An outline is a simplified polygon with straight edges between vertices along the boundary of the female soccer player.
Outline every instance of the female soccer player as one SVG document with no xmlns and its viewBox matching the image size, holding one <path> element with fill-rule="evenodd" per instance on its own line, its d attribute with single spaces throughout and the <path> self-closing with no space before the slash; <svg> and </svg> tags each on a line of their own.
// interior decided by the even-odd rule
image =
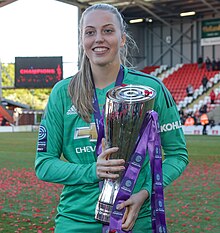
<svg viewBox="0 0 220 233">
<path fill-rule="evenodd" d="M 158 114 L 161 131 L 161 142 L 165 157 L 163 164 L 163 183 L 165 187 L 182 174 L 188 162 L 188 156 L 184 137 L 180 122 L 178 111 L 171 95 L 162 82 L 155 77 L 129 68 L 126 57 L 129 45 L 134 47 L 133 41 L 126 31 L 126 25 L 117 9 L 109 4 L 96 4 L 86 9 L 82 15 L 80 25 L 80 58 L 81 66 L 78 72 L 72 77 L 63 80 L 56 84 L 52 91 L 40 126 L 35 166 L 37 177 L 43 181 L 58 183 L 64 185 L 57 210 L 55 233 L 102 233 L 102 224 L 94 219 L 95 209 L 100 192 L 99 181 L 106 178 L 116 179 L 119 173 L 125 169 L 124 159 L 114 159 L 108 160 L 109 155 L 117 151 L 117 147 L 106 149 L 97 157 L 95 151 L 97 136 L 94 112 L 94 102 L 98 103 L 101 112 L 105 101 L 106 92 L 114 87 L 118 74 L 123 75 L 123 84 L 132 84 L 148 86 L 156 90 L 157 95 L 155 100 L 154 109 Z M 152 181 L 151 177 L 149 157 L 147 156 L 138 177 L 133 193 L 129 199 L 121 204 L 119 208 L 126 207 L 126 212 L 122 224 L 122 230 L 127 231 L 132 230 L 133 233 L 146 233 L 152 231 L 150 201 Z M 60 159 L 61 155 L 65 157 L 65 161 Z M 96 93 L 97 99 L 93 100 Z"/>
</svg>

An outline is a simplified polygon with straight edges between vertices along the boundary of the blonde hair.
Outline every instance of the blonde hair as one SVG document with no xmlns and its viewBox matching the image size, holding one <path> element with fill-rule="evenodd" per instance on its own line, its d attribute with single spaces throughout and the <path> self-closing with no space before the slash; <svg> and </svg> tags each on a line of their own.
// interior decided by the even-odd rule
<svg viewBox="0 0 220 233">
<path fill-rule="evenodd" d="M 117 17 L 120 27 L 121 33 L 126 35 L 126 41 L 124 46 L 120 50 L 120 59 L 122 65 L 131 66 L 131 63 L 127 60 L 128 52 L 129 47 L 137 47 L 135 42 L 126 32 L 126 24 L 122 17 L 117 8 L 111 5 L 102 3 L 100 4 L 96 4 L 89 7 L 84 11 L 81 18 L 79 27 L 80 31 L 79 30 L 80 35 L 79 60 L 81 62 L 79 71 L 76 73 L 70 82 L 68 89 L 69 94 L 72 100 L 73 104 L 77 110 L 79 115 L 83 118 L 84 121 L 89 122 L 91 121 L 91 115 L 94 111 L 93 106 L 93 100 L 94 90 L 92 76 L 90 63 L 88 58 L 83 48 L 82 43 L 82 27 L 85 15 L 90 12 L 94 10 L 102 10 L 107 11 L 113 14 Z"/>
</svg>

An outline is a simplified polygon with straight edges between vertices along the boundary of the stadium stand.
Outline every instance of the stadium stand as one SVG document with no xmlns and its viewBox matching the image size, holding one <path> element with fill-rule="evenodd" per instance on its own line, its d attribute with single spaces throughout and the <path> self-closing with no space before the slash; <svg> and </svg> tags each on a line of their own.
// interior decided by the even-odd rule
<svg viewBox="0 0 220 233">
<path fill-rule="evenodd" d="M 147 73 L 148 74 L 149 74 L 154 71 L 161 66 L 147 66 L 145 67 L 140 71 Z"/>
<path fill-rule="evenodd" d="M 168 66 L 166 65 L 162 65 L 160 66 L 148 66 L 144 67 L 141 71 L 147 74 L 148 74 L 159 77 L 161 78 L 161 74 L 163 74 L 168 68 Z"/>
<path fill-rule="evenodd" d="M 216 115 L 218 116 L 220 105 L 220 71 L 207 71 L 204 64 L 202 69 L 199 69 L 197 63 L 192 64 L 178 64 L 174 67 L 168 68 L 167 66 L 163 66 L 155 67 L 156 66 L 149 67 L 145 67 L 142 71 L 156 76 L 160 78 L 171 92 L 177 104 L 178 109 L 184 112 L 185 115 L 184 118 L 189 115 L 194 116 L 197 123 L 200 116 L 200 110 L 202 106 L 206 105 L 207 111 L 214 120 L 215 124 L 219 124 L 216 120 Z M 192 84 L 194 88 L 193 96 L 187 96 L 186 90 L 187 84 Z M 216 97 L 214 105 L 211 102 L 210 93 L 213 88 Z M 205 89 L 202 83 L 202 80 L 205 75 L 207 77 L 208 81 L 206 88 Z"/>
<path fill-rule="evenodd" d="M 213 104 L 212 105 L 211 100 L 209 94 L 211 90 L 204 94 L 200 100 L 188 109 L 188 111 L 194 113 L 200 109 L 202 105 L 207 105 L 207 112 L 209 112 L 213 110 L 217 107 L 220 106 L 220 86 L 212 89 L 214 90 L 214 91 L 216 95 L 215 103 Z"/>
<path fill-rule="evenodd" d="M 187 96 L 177 104 L 178 109 L 185 108 L 187 107 L 187 111 L 189 112 L 193 112 L 193 113 L 200 109 L 201 106 L 205 104 L 211 104 L 210 98 L 209 94 L 210 94 L 211 89 L 214 89 L 216 96 L 216 104 L 218 104 L 218 98 L 220 98 L 220 96 L 217 94 L 219 93 L 218 88 L 218 84 L 220 81 L 220 73 L 217 73 L 216 75 L 209 80 L 208 87 L 209 91 L 205 90 L 204 89 L 202 85 L 198 86 L 200 87 L 194 91 L 193 97 L 187 97 Z M 214 108 L 213 107 L 211 107 L 207 109 L 210 111 Z"/>
<path fill-rule="evenodd" d="M 208 72 L 205 68 L 201 69 L 198 69 L 198 67 L 197 63 L 192 63 L 194 64 L 184 64 L 175 71 L 168 76 L 167 78 L 163 79 L 163 81 L 165 85 L 170 91 L 173 96 L 174 100 L 176 101 L 177 105 L 187 96 L 186 89 L 189 83 L 190 84 L 192 85 L 196 93 L 201 95 L 203 91 L 202 83 L 202 79 L 204 75 L 206 75 L 209 81 L 214 82 L 214 78 L 217 73 L 218 75 L 220 71 L 210 71 Z M 194 98 L 189 98 L 187 99 L 187 103 L 186 105 L 191 102 Z"/>
</svg>

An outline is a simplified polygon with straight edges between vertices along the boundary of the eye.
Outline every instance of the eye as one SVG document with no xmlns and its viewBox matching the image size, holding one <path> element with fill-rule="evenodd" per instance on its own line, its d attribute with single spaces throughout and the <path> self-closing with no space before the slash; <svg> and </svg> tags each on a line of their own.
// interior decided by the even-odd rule
<svg viewBox="0 0 220 233">
<path fill-rule="evenodd" d="M 113 29 L 104 29 L 104 33 L 106 34 L 110 34 L 113 33 Z"/>
<path fill-rule="evenodd" d="M 91 36 L 95 34 L 95 31 L 93 30 L 89 30 L 85 31 L 85 33 L 86 36 Z"/>
</svg>

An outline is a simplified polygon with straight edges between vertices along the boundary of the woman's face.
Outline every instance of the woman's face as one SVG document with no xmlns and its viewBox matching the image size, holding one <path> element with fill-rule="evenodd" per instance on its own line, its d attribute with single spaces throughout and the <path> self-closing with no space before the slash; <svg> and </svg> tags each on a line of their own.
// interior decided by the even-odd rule
<svg viewBox="0 0 220 233">
<path fill-rule="evenodd" d="M 125 40 L 125 35 L 122 34 L 119 23 L 117 18 L 114 14 L 107 11 L 101 10 L 95 10 L 87 13 L 84 17 L 82 28 L 82 39 L 83 47 L 87 56 L 90 60 L 91 66 L 103 66 L 108 65 L 112 63 L 117 64 L 115 63 L 120 63 L 120 48 L 124 46 Z"/>
</svg>

